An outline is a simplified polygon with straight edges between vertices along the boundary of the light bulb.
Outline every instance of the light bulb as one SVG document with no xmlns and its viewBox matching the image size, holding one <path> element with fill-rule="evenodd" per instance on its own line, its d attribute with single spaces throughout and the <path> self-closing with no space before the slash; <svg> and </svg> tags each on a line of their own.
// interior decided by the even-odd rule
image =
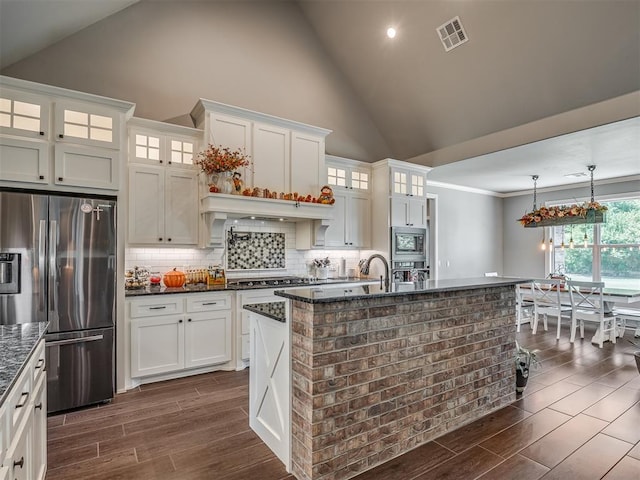
<svg viewBox="0 0 640 480">
<path fill-rule="evenodd" d="M 545 251 L 546 249 L 546 244 L 544 240 L 544 238 L 541 243 L 541 250 Z"/>
<path fill-rule="evenodd" d="M 392 27 L 388 27 L 387 32 L 386 31 L 388 38 L 395 38 L 396 34 L 396 29 Z"/>
<path fill-rule="evenodd" d="M 589 247 L 588 246 L 588 238 L 586 233 L 585 233 L 583 241 L 584 247 L 585 248 Z"/>
<path fill-rule="evenodd" d="M 561 246 L 562 249 L 565 249 L 565 243 L 563 239 Z"/>
<path fill-rule="evenodd" d="M 549 240 L 549 249 L 551 250 L 553 247 L 553 241 L 551 237 Z"/>
<path fill-rule="evenodd" d="M 573 249 L 575 245 L 574 246 L 574 241 L 572 237 L 570 239 L 569 246 L 572 250 Z"/>
</svg>

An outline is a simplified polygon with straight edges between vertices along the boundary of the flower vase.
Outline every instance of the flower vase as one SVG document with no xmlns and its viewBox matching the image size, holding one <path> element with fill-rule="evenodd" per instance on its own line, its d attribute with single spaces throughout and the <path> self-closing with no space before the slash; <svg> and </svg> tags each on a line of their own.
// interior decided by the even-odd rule
<svg viewBox="0 0 640 480">
<path fill-rule="evenodd" d="M 222 172 L 218 174 L 218 180 L 217 185 L 219 193 L 228 194 L 232 194 L 233 190 L 232 172 L 228 171 L 226 172 Z"/>
</svg>

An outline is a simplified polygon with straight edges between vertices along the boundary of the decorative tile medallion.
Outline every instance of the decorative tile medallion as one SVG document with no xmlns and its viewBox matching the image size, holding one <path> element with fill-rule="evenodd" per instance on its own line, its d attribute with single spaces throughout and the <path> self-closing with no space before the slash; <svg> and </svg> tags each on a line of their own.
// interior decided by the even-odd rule
<svg viewBox="0 0 640 480">
<path fill-rule="evenodd" d="M 280 269 L 285 268 L 285 233 L 243 232 L 233 231 L 235 232 L 227 232 L 227 269 L 232 270 Z"/>
</svg>

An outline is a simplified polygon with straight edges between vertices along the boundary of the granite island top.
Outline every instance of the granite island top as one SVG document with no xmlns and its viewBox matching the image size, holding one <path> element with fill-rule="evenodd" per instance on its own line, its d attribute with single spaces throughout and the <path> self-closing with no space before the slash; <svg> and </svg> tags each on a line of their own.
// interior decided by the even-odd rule
<svg viewBox="0 0 640 480">
<path fill-rule="evenodd" d="M 188 285 L 181 287 L 150 286 L 145 288 L 125 290 L 125 298 L 153 295 L 173 294 L 194 293 L 222 292 L 231 291 L 242 291 L 250 289 L 267 289 L 282 288 L 282 285 L 261 285 L 257 283 L 249 287 L 230 284 L 228 285 L 215 285 L 209 286 L 204 284 Z M 293 284 L 287 288 L 303 287 L 307 285 L 326 287 L 327 286 L 333 286 L 341 284 L 355 284 L 360 285 L 377 281 L 374 279 L 344 279 L 329 279 L 315 280 L 307 284 Z M 231 281 L 236 279 L 228 279 Z"/>
<path fill-rule="evenodd" d="M 287 302 L 283 300 L 283 301 L 272 302 L 255 304 L 248 304 L 243 306 L 243 308 L 250 311 L 273 319 L 282 323 L 286 323 L 286 304 Z"/>
<path fill-rule="evenodd" d="M 351 300 L 391 296 L 402 296 L 414 294 L 445 292 L 507 286 L 523 283 L 531 282 L 531 279 L 502 277 L 480 277 L 476 278 L 449 279 L 443 280 L 430 280 L 422 282 L 396 282 L 391 284 L 388 290 L 378 284 L 357 286 L 327 287 L 313 287 L 291 290 L 275 290 L 275 294 L 283 297 L 308 303 L 325 303 L 338 302 L 347 299 Z"/>
<path fill-rule="evenodd" d="M 8 393 L 15 382 L 23 370 L 27 360 L 32 353 L 39 341 L 44 335 L 48 326 L 48 322 L 35 322 L 12 325 L 0 325 L 0 406 L 5 402 Z"/>
</svg>

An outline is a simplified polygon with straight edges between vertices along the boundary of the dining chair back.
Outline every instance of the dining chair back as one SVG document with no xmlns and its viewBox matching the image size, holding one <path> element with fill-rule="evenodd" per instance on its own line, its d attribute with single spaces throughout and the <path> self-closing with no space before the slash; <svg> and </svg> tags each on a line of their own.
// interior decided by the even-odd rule
<svg viewBox="0 0 640 480">
<path fill-rule="evenodd" d="M 532 282 L 532 286 L 534 307 L 533 333 L 536 334 L 540 315 L 543 315 L 544 331 L 548 330 L 547 316 L 550 315 L 557 317 L 557 333 L 556 338 L 559 339 L 561 331 L 561 321 L 563 316 L 569 317 L 572 310 L 571 305 L 562 305 L 560 293 L 565 281 L 558 279 L 537 279 Z"/>
<path fill-rule="evenodd" d="M 527 283 L 525 284 L 516 284 L 516 320 L 517 332 L 520 332 L 521 323 L 526 319 L 530 323 L 533 315 L 534 304 L 532 297 L 533 288 L 531 284 Z"/>
<path fill-rule="evenodd" d="M 597 343 L 601 349 L 605 340 L 611 340 L 614 344 L 616 341 L 616 319 L 615 314 L 605 311 L 605 305 L 603 294 L 604 282 L 596 282 L 568 281 L 568 286 L 572 309 L 571 342 L 574 343 L 578 325 L 580 326 L 580 338 L 584 338 L 584 321 L 593 322 L 598 323 L 598 328 L 592 340 L 592 343 Z"/>
</svg>

